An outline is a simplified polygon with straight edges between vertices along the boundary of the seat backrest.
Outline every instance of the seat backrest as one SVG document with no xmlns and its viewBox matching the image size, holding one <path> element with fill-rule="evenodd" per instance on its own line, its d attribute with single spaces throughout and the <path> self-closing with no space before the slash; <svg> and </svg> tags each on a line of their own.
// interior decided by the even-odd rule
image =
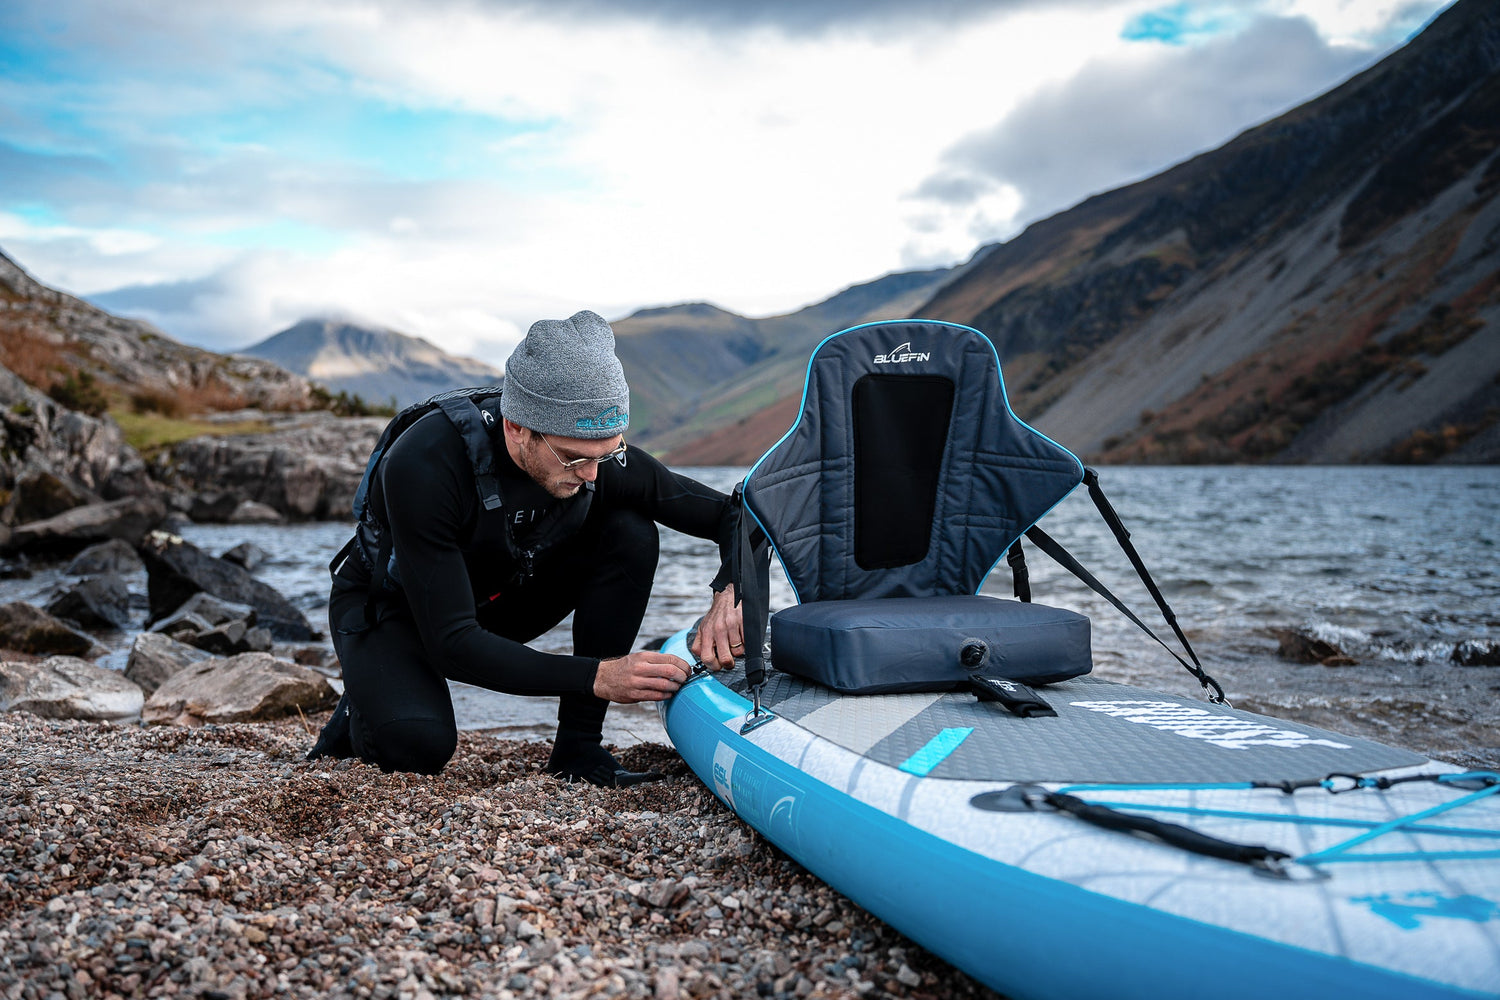
<svg viewBox="0 0 1500 1000">
<path fill-rule="evenodd" d="M 808 365 L 801 412 L 794 426 L 753 466 L 744 483 L 745 506 L 769 537 L 800 602 L 974 593 L 1014 541 L 1083 480 L 1083 466 L 1073 454 L 1017 418 L 1009 408 L 993 343 L 972 328 L 937 321 L 907 320 L 861 325 L 828 337 L 814 351 Z"/>
</svg>

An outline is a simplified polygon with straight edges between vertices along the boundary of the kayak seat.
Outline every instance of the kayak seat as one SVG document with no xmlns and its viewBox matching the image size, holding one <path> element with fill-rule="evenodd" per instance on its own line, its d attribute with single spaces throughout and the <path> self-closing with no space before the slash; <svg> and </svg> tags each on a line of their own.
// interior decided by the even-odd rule
<svg viewBox="0 0 1500 1000">
<path fill-rule="evenodd" d="M 742 485 L 742 552 L 754 545 L 745 538 L 758 527 L 785 569 L 798 603 L 771 619 L 774 666 L 850 693 L 961 687 L 974 671 L 1039 684 L 1087 672 L 1091 667 L 1087 619 L 1072 612 L 977 594 L 988 575 L 1027 529 L 1082 482 L 1085 469 L 1075 455 L 1018 419 L 1008 405 L 995 346 L 976 330 L 940 321 L 906 320 L 862 325 L 830 336 L 816 347 L 808 364 L 801 409 L 794 425 L 750 470 Z M 747 601 L 747 649 L 759 650 L 765 613 L 743 584 L 739 591 Z"/>
</svg>

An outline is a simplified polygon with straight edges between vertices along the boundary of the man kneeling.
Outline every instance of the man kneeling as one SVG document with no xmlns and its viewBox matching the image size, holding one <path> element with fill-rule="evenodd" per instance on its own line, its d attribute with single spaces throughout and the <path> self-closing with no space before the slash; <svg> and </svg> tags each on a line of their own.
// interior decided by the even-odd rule
<svg viewBox="0 0 1500 1000">
<path fill-rule="evenodd" d="M 608 704 L 666 700 L 688 679 L 692 667 L 679 657 L 652 651 L 630 652 L 642 622 L 658 561 L 658 523 L 719 544 L 722 565 L 692 653 L 712 668 L 726 668 L 743 652 L 741 622 L 729 580 L 728 555 L 736 524 L 735 508 L 727 496 L 667 469 L 651 455 L 625 445 L 630 398 L 609 325 L 596 314 L 584 310 L 565 321 L 538 321 L 511 355 L 500 397 L 451 413 L 435 407 L 400 432 L 373 467 L 359 530 L 331 565 L 330 625 L 343 671 L 346 695 L 308 758 L 357 756 L 388 771 L 437 773 L 453 755 L 458 737 L 447 679 L 513 694 L 559 697 L 558 728 L 547 772 L 608 786 L 634 784 L 660 775 L 626 771 L 600 743 Z M 540 653 L 525 645 L 573 613 L 574 655 Z"/>
</svg>

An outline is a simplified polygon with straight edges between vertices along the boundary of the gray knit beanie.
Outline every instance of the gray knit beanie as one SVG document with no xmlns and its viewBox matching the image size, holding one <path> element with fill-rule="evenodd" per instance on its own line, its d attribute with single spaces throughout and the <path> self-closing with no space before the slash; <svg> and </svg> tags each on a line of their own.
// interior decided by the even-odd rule
<svg viewBox="0 0 1500 1000">
<path fill-rule="evenodd" d="M 506 364 L 501 406 L 503 417 L 535 431 L 565 437 L 597 439 L 624 433 L 629 423 L 629 393 L 620 361 L 614 355 L 614 332 L 601 316 L 585 309 L 566 320 L 542 320 L 533 324 Z"/>
</svg>

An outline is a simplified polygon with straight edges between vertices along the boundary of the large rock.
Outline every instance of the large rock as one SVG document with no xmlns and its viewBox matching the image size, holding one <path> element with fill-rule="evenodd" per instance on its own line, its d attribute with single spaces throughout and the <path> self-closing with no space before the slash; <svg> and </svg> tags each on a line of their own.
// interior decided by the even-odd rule
<svg viewBox="0 0 1500 1000">
<path fill-rule="evenodd" d="M 111 499 L 151 490 L 142 457 L 126 443 L 120 428 L 109 417 L 93 417 L 66 409 L 7 369 L 0 366 L 0 453 L 6 457 L 0 464 L 0 488 L 11 489 L 38 476 L 53 475 L 72 491 L 96 494 Z M 4 285 L 4 270 L 11 263 L 0 255 L 0 290 Z"/>
<path fill-rule="evenodd" d="M 91 576 L 107 574 L 124 575 L 143 571 L 144 565 L 134 546 L 120 539 L 111 539 L 91 546 L 79 553 L 67 566 L 63 573 L 73 576 Z"/>
<path fill-rule="evenodd" d="M 144 694 L 140 687 L 118 673 L 70 656 L 54 656 L 39 662 L 0 662 L 0 710 L 29 712 L 43 717 L 100 720 L 128 719 L 138 716 L 143 708 Z"/>
<path fill-rule="evenodd" d="M 0 606 L 0 647 L 40 655 L 56 654 L 92 658 L 103 655 L 109 651 L 89 636 L 44 611 L 24 602 L 12 602 Z"/>
<path fill-rule="evenodd" d="M 386 418 L 346 418 L 320 412 L 293 416 L 266 416 L 275 423 L 274 430 L 252 434 L 203 436 L 178 443 L 159 462 L 159 476 L 184 489 L 203 494 L 203 505 L 194 507 L 193 519 L 227 520 L 251 516 L 255 508 L 241 508 L 239 501 L 255 501 L 293 519 L 345 518 L 372 447 L 387 422 Z M 227 499 L 232 497 L 237 501 L 231 508 Z"/>
<path fill-rule="evenodd" d="M 287 519 L 280 511 L 266 504 L 253 500 L 243 500 L 235 509 L 228 518 L 228 522 L 232 524 L 277 524 L 282 523 Z"/>
<path fill-rule="evenodd" d="M 1461 666 L 1500 666 L 1500 641 L 1490 640 L 1470 639 L 1457 643 L 1451 655 L 1451 662 Z"/>
<path fill-rule="evenodd" d="M 1357 665 L 1357 661 L 1337 646 L 1318 637 L 1307 631 L 1298 629 L 1283 629 L 1273 632 L 1278 641 L 1278 654 L 1281 658 L 1300 663 L 1317 663 L 1327 666 L 1348 666 Z"/>
<path fill-rule="evenodd" d="M 199 592 L 191 597 L 173 613 L 152 626 L 152 630 L 199 649 L 219 655 L 231 655 L 246 652 L 272 650 L 273 638 L 268 629 L 256 627 L 257 611 L 249 605 L 225 601 L 205 592 Z"/>
<path fill-rule="evenodd" d="M 34 469 L 18 476 L 6 514 L 6 519 L 14 525 L 51 518 L 77 507 L 100 502 L 102 498 L 46 469 Z"/>
<path fill-rule="evenodd" d="M 316 636 L 306 618 L 279 593 L 238 566 L 208 554 L 177 536 L 158 531 L 151 534 L 140 549 L 147 568 L 150 622 L 154 623 L 173 613 L 197 592 L 206 592 L 222 599 L 249 605 L 256 610 L 259 624 L 268 629 L 274 638 L 289 641 L 303 641 Z"/>
<path fill-rule="evenodd" d="M 119 577 L 111 574 L 86 579 L 74 585 L 52 600 L 45 609 L 49 614 L 75 623 L 81 627 L 90 630 L 127 628 L 131 622 L 129 589 Z"/>
<path fill-rule="evenodd" d="M 152 632 L 141 632 L 135 639 L 123 674 L 138 685 L 148 694 L 154 692 L 168 679 L 185 668 L 211 658 L 213 654 L 175 640 L 164 634 Z"/>
<path fill-rule="evenodd" d="M 221 554 L 220 558 L 240 566 L 248 571 L 253 572 L 270 556 L 267 552 L 252 542 L 242 542 Z"/>
<path fill-rule="evenodd" d="M 338 697 L 326 679 L 308 669 L 263 653 L 248 653 L 222 660 L 211 660 L 184 668 L 162 684 L 146 702 L 141 715 L 147 723 L 198 726 L 202 724 L 269 720 L 296 713 L 318 711 L 332 705 Z"/>
<path fill-rule="evenodd" d="M 135 496 L 105 503 L 91 504 L 75 508 L 48 519 L 22 525 L 12 530 L 11 548 L 24 551 L 76 552 L 96 543 L 117 538 L 131 545 L 138 545 L 143 537 L 160 523 L 166 515 L 165 503 L 157 496 Z"/>
</svg>

